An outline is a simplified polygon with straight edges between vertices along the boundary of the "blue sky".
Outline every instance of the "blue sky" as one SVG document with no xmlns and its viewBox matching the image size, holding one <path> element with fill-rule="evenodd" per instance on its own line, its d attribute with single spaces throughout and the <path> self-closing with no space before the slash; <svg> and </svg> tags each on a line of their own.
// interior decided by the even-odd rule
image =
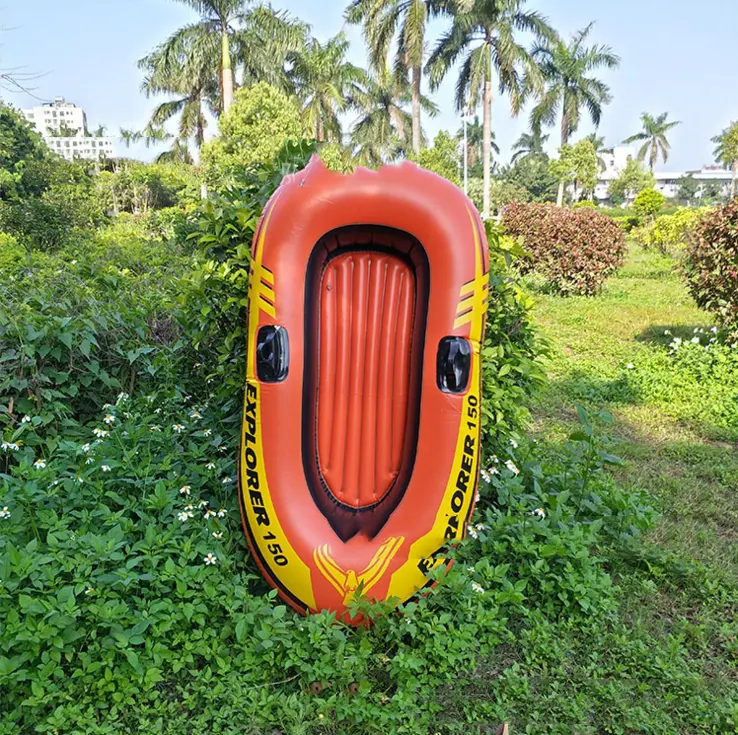
<svg viewBox="0 0 738 735">
<path fill-rule="evenodd" d="M 712 161 L 712 137 L 738 117 L 733 51 L 738 20 L 738 1 L 703 0 L 699 4 L 682 0 L 597 0 L 530 0 L 528 6 L 543 13 L 564 36 L 595 20 L 593 41 L 610 45 L 622 60 L 618 70 L 603 72 L 602 77 L 611 87 L 613 102 L 606 108 L 599 131 L 612 146 L 639 129 L 639 114 L 645 110 L 655 115 L 664 111 L 683 123 L 671 132 L 672 154 L 664 170 L 694 169 Z M 85 108 L 91 125 L 106 124 L 113 135 L 120 127 L 141 129 L 155 103 L 139 92 L 141 76 L 135 62 L 179 26 L 196 18 L 192 10 L 173 0 L 0 0 L 0 71 L 16 68 L 41 75 L 32 84 L 35 95 L 45 100 L 61 95 Z M 323 40 L 341 30 L 344 3 L 333 0 L 273 0 L 273 6 L 288 10 L 311 24 L 315 36 Z M 493 125 L 505 161 L 514 140 L 527 127 L 527 114 L 513 120 L 506 99 L 494 100 Z M 449 78 L 434 96 L 442 111 L 437 118 L 425 122 L 430 134 L 442 128 L 457 130 L 460 124 L 453 108 L 453 80 Z M 349 29 L 352 62 L 365 64 L 365 55 L 358 29 Z M 3 99 L 21 107 L 40 103 L 34 98 L 2 90 Z M 443 28 L 442 22 L 431 26 L 431 42 Z M 133 149 L 132 154 L 150 157 L 151 151 Z M 576 138 L 592 130 L 583 125 Z"/>
</svg>

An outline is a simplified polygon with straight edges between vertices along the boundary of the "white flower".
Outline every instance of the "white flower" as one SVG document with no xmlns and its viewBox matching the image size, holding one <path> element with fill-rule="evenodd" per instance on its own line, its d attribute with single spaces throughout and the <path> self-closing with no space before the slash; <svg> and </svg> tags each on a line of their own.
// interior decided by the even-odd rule
<svg viewBox="0 0 738 735">
<path fill-rule="evenodd" d="M 84 481 L 81 475 L 78 474 L 76 478 L 77 480 L 80 484 L 84 482 Z"/>
<path fill-rule="evenodd" d="M 126 400 L 130 397 L 127 393 L 122 392 L 117 396 L 116 405 L 117 405 Z"/>
<path fill-rule="evenodd" d="M 538 518 L 543 519 L 547 516 L 543 508 L 536 508 L 536 509 L 532 511 L 532 515 L 533 515 Z"/>
<path fill-rule="evenodd" d="M 626 369 L 629 370 L 633 370 L 635 367 L 636 366 L 632 363 L 628 363 L 626 366 Z"/>
<path fill-rule="evenodd" d="M 89 443 L 87 443 L 82 446 L 82 450 L 86 453 L 89 453 L 91 446 Z"/>
<path fill-rule="evenodd" d="M 499 464 L 499 459 L 496 455 L 492 455 L 490 459 L 490 461 L 496 464 Z"/>
<path fill-rule="evenodd" d="M 77 264 L 77 260 L 75 259 L 71 261 L 71 265 L 75 265 Z"/>
<path fill-rule="evenodd" d="M 110 436 L 110 432 L 97 427 L 96 426 L 93 430 L 93 434 L 100 439 Z"/>
<path fill-rule="evenodd" d="M 197 410 L 193 410 L 190 414 L 190 418 L 197 420 L 202 418 L 202 415 Z"/>
<path fill-rule="evenodd" d="M 518 467 L 516 465 L 512 460 L 506 460 L 505 465 L 509 471 L 511 471 L 513 474 L 518 475 L 520 471 Z"/>
<path fill-rule="evenodd" d="M 216 512 L 212 510 L 208 509 L 209 510 L 206 510 L 204 514 L 204 518 L 216 517 Z"/>
<path fill-rule="evenodd" d="M 715 326 L 713 326 L 710 330 L 710 332 L 714 334 L 718 332 L 718 328 Z"/>
<path fill-rule="evenodd" d="M 188 485 L 184 485 L 179 489 L 179 493 L 185 495 L 189 496 L 191 491 L 191 487 Z"/>
<path fill-rule="evenodd" d="M 105 411 L 113 407 L 112 404 L 108 403 L 104 403 L 102 409 Z"/>
<path fill-rule="evenodd" d="M 518 449 L 518 444 L 515 439 L 510 439 L 509 444 L 510 442 L 510 446 L 514 449 Z"/>
<path fill-rule="evenodd" d="M 664 332 L 665 337 L 666 336 L 670 336 L 672 334 L 670 330 L 666 329 Z"/>
<path fill-rule="evenodd" d="M 188 519 L 193 517 L 193 513 L 189 511 L 178 512 L 177 517 L 179 521 L 186 522 Z"/>
<path fill-rule="evenodd" d="M 213 531 L 212 536 L 217 539 L 222 539 L 223 535 L 223 532 L 214 532 Z"/>
<path fill-rule="evenodd" d="M 482 523 L 477 523 L 474 528 L 478 531 L 483 531 L 487 529 L 487 527 L 486 525 Z"/>
<path fill-rule="evenodd" d="M 106 414 L 106 415 L 103 420 L 106 424 L 110 425 L 114 424 L 116 419 L 114 418 L 116 417 L 111 414 Z"/>
<path fill-rule="evenodd" d="M 88 465 L 92 464 L 95 461 L 93 457 L 89 456 L 91 457 L 87 457 L 85 464 Z"/>
<path fill-rule="evenodd" d="M 160 408 L 156 408 L 154 412 L 156 414 L 160 414 L 162 411 L 162 409 Z"/>
<path fill-rule="evenodd" d="M 225 477 L 222 481 L 222 484 L 227 484 L 231 482 L 233 480 L 229 477 Z"/>
<path fill-rule="evenodd" d="M 4 506 L 0 512 L 0 518 L 4 519 L 9 518 L 11 514 L 8 508 L 8 506 Z"/>
<path fill-rule="evenodd" d="M 212 434 L 212 430 L 210 429 L 207 429 L 203 430 L 203 436 L 207 437 L 211 435 Z"/>
<path fill-rule="evenodd" d="M 216 466 L 214 462 L 211 461 L 206 464 L 206 469 L 213 470 L 211 469 L 215 469 Z"/>
<path fill-rule="evenodd" d="M 6 451 L 8 450 L 13 451 L 19 451 L 20 447 L 17 443 L 4 441 L 0 444 L 0 448 Z"/>
<path fill-rule="evenodd" d="M 694 344 L 700 344 L 700 338 L 698 337 L 693 337 L 690 341 Z"/>
<path fill-rule="evenodd" d="M 93 587 L 89 587 L 85 590 L 85 594 L 88 595 L 89 595 L 95 591 L 95 588 Z"/>
<path fill-rule="evenodd" d="M 204 559 L 205 566 L 206 565 L 215 565 L 217 561 L 217 557 L 211 553 L 209 553 Z"/>
<path fill-rule="evenodd" d="M 693 332 L 694 334 L 698 333 L 699 329 L 700 328 L 694 328 Z"/>
<path fill-rule="evenodd" d="M 468 531 L 468 535 L 472 537 L 474 539 L 478 539 L 478 533 L 474 527 L 470 525 L 467 530 Z"/>
<path fill-rule="evenodd" d="M 152 425 L 149 430 L 151 434 L 151 432 L 160 432 L 161 430 L 160 426 L 158 425 Z"/>
<path fill-rule="evenodd" d="M 107 465 L 102 465 L 101 468 L 103 472 L 109 472 L 111 471 L 111 467 Z"/>
<path fill-rule="evenodd" d="M 481 498 L 481 495 L 478 491 L 475 496 L 475 503 L 476 503 L 480 502 Z"/>
<path fill-rule="evenodd" d="M 484 593 L 484 589 L 481 585 L 476 582 L 472 582 L 471 585 L 472 590 L 477 593 Z"/>
<path fill-rule="evenodd" d="M 171 427 L 176 433 L 180 433 L 185 430 L 185 426 L 184 426 L 180 424 L 175 424 Z"/>
<path fill-rule="evenodd" d="M 32 419 L 31 418 L 29 415 L 25 415 L 22 419 L 21 422 L 22 424 L 29 423 L 30 423 Z"/>
<path fill-rule="evenodd" d="M 221 508 L 220 508 L 217 513 L 218 518 L 222 518 L 226 516 L 227 512 L 225 509 Z"/>
<path fill-rule="evenodd" d="M 206 500 L 200 500 L 198 504 L 198 508 L 202 508 L 208 505 L 208 501 Z"/>
<path fill-rule="evenodd" d="M 484 481 L 489 484 L 491 482 L 492 478 L 490 473 L 485 470 L 481 470 L 481 476 Z"/>
<path fill-rule="evenodd" d="M 46 461 L 42 459 L 37 459 L 33 464 L 34 467 L 38 469 L 42 469 L 46 468 Z"/>
<path fill-rule="evenodd" d="M 476 571 L 474 566 L 468 566 L 467 569 L 468 572 L 473 573 Z"/>
<path fill-rule="evenodd" d="M 189 504 L 188 505 L 184 507 L 186 511 L 190 511 L 194 510 L 195 505 Z"/>
</svg>

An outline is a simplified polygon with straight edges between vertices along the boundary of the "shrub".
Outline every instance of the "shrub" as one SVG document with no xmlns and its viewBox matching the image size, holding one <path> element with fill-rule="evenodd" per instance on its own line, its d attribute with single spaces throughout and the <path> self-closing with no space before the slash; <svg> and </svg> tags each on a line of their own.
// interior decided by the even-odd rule
<svg viewBox="0 0 738 735">
<path fill-rule="evenodd" d="M 688 287 L 697 304 L 713 314 L 721 325 L 738 336 L 738 199 L 734 199 L 727 204 L 719 206 L 704 216 L 698 225 L 694 239 L 688 245 L 683 265 Z"/>
<path fill-rule="evenodd" d="M 662 214 L 651 223 L 633 230 L 633 237 L 645 248 L 654 247 L 663 253 L 675 255 L 681 253 L 695 236 L 696 229 L 703 216 L 711 210 L 706 208 L 681 207 L 671 214 Z"/>
<path fill-rule="evenodd" d="M 574 203 L 572 206 L 572 209 L 579 209 L 584 208 L 597 209 L 595 204 L 592 200 L 586 199 Z"/>
<path fill-rule="evenodd" d="M 642 190 L 638 193 L 634 200 L 633 207 L 639 215 L 647 219 L 653 219 L 661 210 L 666 201 L 665 196 L 653 188 L 649 187 Z"/>
<path fill-rule="evenodd" d="M 502 221 L 505 232 L 515 237 L 522 237 L 528 256 L 521 264 L 524 272 L 534 270 L 544 276 L 553 287 L 562 293 L 592 295 L 600 290 L 606 278 L 623 263 L 626 247 L 624 235 L 612 219 L 598 212 L 585 208 L 574 210 L 543 204 L 512 203 L 505 210 Z"/>
</svg>

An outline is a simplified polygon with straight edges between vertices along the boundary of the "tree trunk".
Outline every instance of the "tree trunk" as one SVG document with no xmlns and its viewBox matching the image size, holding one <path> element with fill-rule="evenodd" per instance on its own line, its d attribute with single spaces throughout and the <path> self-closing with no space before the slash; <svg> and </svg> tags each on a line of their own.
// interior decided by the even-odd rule
<svg viewBox="0 0 738 735">
<path fill-rule="evenodd" d="M 483 113 L 483 182 L 484 189 L 483 196 L 483 211 L 482 215 L 484 219 L 489 218 L 490 214 L 491 182 L 491 115 L 492 93 L 492 83 L 491 79 L 487 79 L 484 84 Z"/>
<path fill-rule="evenodd" d="M 561 129 L 560 128 L 561 140 L 561 148 L 568 143 L 568 120 L 565 112 L 562 112 Z M 566 181 L 560 180 L 558 188 L 556 205 L 560 208 L 563 204 Z"/>
<path fill-rule="evenodd" d="M 316 122 L 316 141 L 322 142 L 324 138 L 323 123 L 322 118 L 319 113 Z"/>
<path fill-rule="evenodd" d="M 738 177 L 738 160 L 734 160 L 732 166 L 731 197 L 732 200 L 736 195 L 736 184 Z"/>
<path fill-rule="evenodd" d="M 223 97 L 222 101 L 223 113 L 227 113 L 233 101 L 234 86 L 228 35 L 227 30 L 223 30 L 222 37 L 222 91 Z"/>
<path fill-rule="evenodd" d="M 421 149 L 421 88 L 422 70 L 420 66 L 414 66 L 412 70 L 412 141 L 413 151 L 418 154 Z"/>
</svg>

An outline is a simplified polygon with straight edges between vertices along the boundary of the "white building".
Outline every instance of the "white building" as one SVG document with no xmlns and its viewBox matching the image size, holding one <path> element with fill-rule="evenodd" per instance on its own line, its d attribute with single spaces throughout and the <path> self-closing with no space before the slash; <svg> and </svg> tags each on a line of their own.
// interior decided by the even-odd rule
<svg viewBox="0 0 738 735">
<path fill-rule="evenodd" d="M 24 116 L 41 134 L 51 150 L 69 160 L 79 159 L 96 160 L 114 157 L 114 139 L 110 137 L 92 135 L 88 132 L 86 115 L 83 109 L 59 96 L 51 103 L 20 110 Z"/>
<path fill-rule="evenodd" d="M 723 194 L 727 194 L 731 183 L 732 173 L 717 166 L 703 166 L 701 170 L 677 172 L 654 172 L 654 177 L 656 181 L 655 188 L 668 198 L 676 198 L 679 188 L 679 179 L 686 176 L 690 175 L 703 186 L 710 182 L 715 182 L 721 185 Z M 594 194 L 595 200 L 604 200 L 608 198 L 608 188 L 611 181 L 619 176 L 630 158 L 635 158 L 637 154 L 636 148 L 625 146 L 614 147 L 612 154 L 602 154 L 601 158 L 605 164 L 605 169 L 600 173 Z"/>
</svg>

